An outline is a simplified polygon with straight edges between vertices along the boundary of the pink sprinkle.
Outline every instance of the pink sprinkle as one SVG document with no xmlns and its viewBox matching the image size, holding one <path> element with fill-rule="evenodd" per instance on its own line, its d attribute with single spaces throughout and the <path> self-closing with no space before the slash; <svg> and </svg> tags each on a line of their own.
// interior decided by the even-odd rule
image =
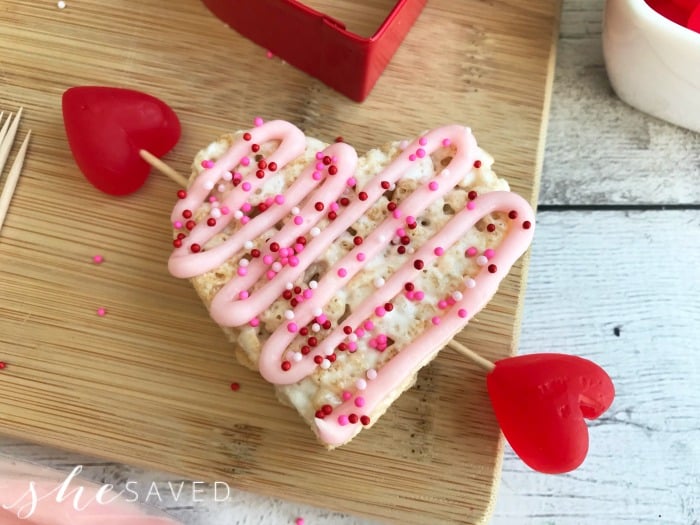
<svg viewBox="0 0 700 525">
<path fill-rule="evenodd" d="M 274 197 L 274 202 L 279 205 L 283 204 L 285 201 L 285 199 L 283 195 L 281 194 L 279 194 Z"/>
<path fill-rule="evenodd" d="M 347 276 L 347 270 L 344 268 L 340 268 L 337 272 L 338 276 L 342 278 Z"/>
<path fill-rule="evenodd" d="M 365 333 L 365 330 L 361 328 L 357 328 L 359 329 L 356 329 L 355 333 L 358 337 L 359 338 L 364 337 Z"/>
<path fill-rule="evenodd" d="M 239 267 L 237 271 L 237 274 L 242 277 L 247 275 L 247 269 L 244 267 Z"/>
<path fill-rule="evenodd" d="M 378 347 L 377 340 L 374 338 L 372 338 L 368 343 L 371 348 L 375 349 Z"/>
<path fill-rule="evenodd" d="M 311 299 L 313 296 L 313 292 L 311 289 L 307 289 L 303 291 L 303 295 L 304 299 Z"/>
<path fill-rule="evenodd" d="M 458 316 L 461 318 L 466 318 L 468 314 L 467 310 L 463 309 L 459 309 L 458 312 Z"/>
<path fill-rule="evenodd" d="M 298 326 L 296 323 L 292 322 L 290 323 L 288 323 L 287 328 L 290 333 L 294 333 L 297 332 L 298 328 Z"/>
<path fill-rule="evenodd" d="M 377 341 L 381 343 L 386 343 L 388 340 L 386 334 L 379 334 L 377 337 Z"/>
<path fill-rule="evenodd" d="M 244 300 L 248 298 L 249 296 L 249 292 L 244 290 L 244 291 L 239 292 L 239 299 Z"/>
<path fill-rule="evenodd" d="M 419 148 L 416 150 L 416 154 L 418 158 L 424 158 L 426 154 L 426 152 L 423 148 Z"/>
<path fill-rule="evenodd" d="M 489 248 L 484 251 L 484 255 L 487 259 L 491 259 L 495 255 L 495 251 L 494 250 Z"/>
<path fill-rule="evenodd" d="M 327 316 L 324 314 L 322 314 L 318 316 L 317 315 L 316 319 L 319 324 L 322 324 L 326 322 L 327 320 Z"/>
<path fill-rule="evenodd" d="M 443 309 L 445 309 L 448 305 L 447 301 L 445 300 L 440 300 L 438 303 L 438 308 Z"/>
<path fill-rule="evenodd" d="M 247 192 L 251 190 L 251 184 L 247 181 L 242 184 L 242 189 Z"/>
<path fill-rule="evenodd" d="M 435 325 L 439 325 L 441 320 L 440 321 L 440 317 L 436 316 L 434 316 L 431 321 Z"/>
<path fill-rule="evenodd" d="M 251 327 L 255 327 L 259 326 L 260 322 L 258 318 L 256 317 L 252 318 L 249 323 Z"/>
<path fill-rule="evenodd" d="M 341 426 L 346 426 L 349 422 L 349 420 L 347 415 L 342 415 L 338 416 L 338 424 Z"/>
<path fill-rule="evenodd" d="M 435 181 L 431 181 L 428 185 L 429 189 L 432 191 L 437 191 L 439 188 L 439 184 Z"/>
<path fill-rule="evenodd" d="M 206 169 L 212 168 L 214 166 L 214 162 L 210 160 L 204 160 L 201 162 L 201 166 Z"/>
<path fill-rule="evenodd" d="M 351 177 L 347 179 L 346 183 L 348 187 L 354 187 L 356 184 L 356 179 L 353 177 Z"/>
<path fill-rule="evenodd" d="M 228 206 L 222 206 L 220 209 L 222 215 L 228 215 L 230 212 L 230 210 Z"/>
<path fill-rule="evenodd" d="M 300 243 L 296 243 L 294 246 L 294 250 L 296 253 L 300 253 L 304 250 L 305 246 L 304 245 Z"/>
<path fill-rule="evenodd" d="M 96 254 L 98 255 L 94 255 L 92 259 L 94 264 L 100 264 L 104 262 L 104 258 L 102 255 Z M 176 226 L 174 227 L 178 228 L 182 227 L 182 223 L 179 221 L 177 221 L 176 224 L 179 222 L 180 226 Z"/>
<path fill-rule="evenodd" d="M 281 248 L 280 248 L 278 252 L 280 256 L 281 257 L 285 258 L 289 256 L 289 249 L 285 247 Z"/>
<path fill-rule="evenodd" d="M 272 59 L 274 57 L 274 53 L 273 55 L 272 51 L 268 50 L 267 52 L 266 50 L 266 56 L 268 59 Z"/>
<path fill-rule="evenodd" d="M 303 223 L 303 218 L 299 215 L 298 215 L 294 217 L 293 221 L 295 225 L 302 225 Z"/>
<path fill-rule="evenodd" d="M 402 228 L 398 228 L 396 231 L 397 236 L 402 237 L 406 235 L 406 233 L 404 229 Z"/>
<path fill-rule="evenodd" d="M 477 248 L 473 246 L 470 246 L 466 251 L 466 255 L 470 257 L 471 257 L 475 256 L 478 252 Z"/>
<path fill-rule="evenodd" d="M 276 276 L 276 272 L 273 271 L 273 270 L 269 270 L 266 272 L 266 276 L 268 280 L 272 280 Z"/>
<path fill-rule="evenodd" d="M 379 306 L 375 308 L 375 313 L 378 317 L 382 317 L 386 314 L 386 310 L 381 306 Z"/>
<path fill-rule="evenodd" d="M 317 152 L 315 156 L 316 160 L 322 160 L 324 156 L 324 153 L 322 152 Z"/>
<path fill-rule="evenodd" d="M 442 145 L 445 147 L 447 147 L 451 145 L 451 140 L 448 138 L 446 138 L 442 140 Z"/>
<path fill-rule="evenodd" d="M 467 209 L 472 210 L 476 207 L 475 201 L 469 201 L 467 204 Z"/>
<path fill-rule="evenodd" d="M 352 341 L 348 343 L 348 351 L 351 353 L 355 352 L 357 349 L 357 343 Z"/>
<path fill-rule="evenodd" d="M 347 391 L 343 391 L 342 394 L 342 399 L 345 401 L 349 400 L 352 396 L 351 392 Z"/>
<path fill-rule="evenodd" d="M 106 309 L 102 307 L 101 307 L 97 309 L 97 315 L 100 317 L 104 317 L 106 314 Z"/>
<path fill-rule="evenodd" d="M 305 521 L 304 518 L 300 517 L 297 517 L 295 521 L 295 525 L 305 525 Z"/>
<path fill-rule="evenodd" d="M 279 261 L 282 266 L 283 266 L 287 265 L 289 261 L 288 257 L 280 257 Z"/>
<path fill-rule="evenodd" d="M 336 202 L 332 202 L 330 205 L 330 209 L 331 211 L 335 211 L 337 212 L 339 208 L 339 204 Z"/>
<path fill-rule="evenodd" d="M 355 406 L 360 407 L 361 407 L 365 406 L 365 400 L 362 396 L 355 398 L 354 402 Z"/>
<path fill-rule="evenodd" d="M 254 125 L 257 127 L 262 126 L 264 122 L 262 118 L 258 116 L 254 118 Z"/>
<path fill-rule="evenodd" d="M 312 178 L 317 181 L 319 181 L 322 177 L 322 176 L 321 172 L 317 171 L 314 171 L 312 175 Z"/>
<path fill-rule="evenodd" d="M 270 255 L 265 255 L 263 258 L 263 260 L 264 264 L 268 265 L 272 264 L 274 260 L 272 256 Z"/>
<path fill-rule="evenodd" d="M 290 256 L 288 261 L 290 266 L 294 267 L 298 266 L 299 262 L 299 261 L 298 257 L 294 256 Z"/>
<path fill-rule="evenodd" d="M 420 301 L 422 301 L 424 298 L 424 292 L 420 291 L 415 291 L 414 296 L 415 300 Z"/>
<path fill-rule="evenodd" d="M 237 183 L 241 181 L 242 180 L 242 176 L 240 173 L 236 172 L 233 174 L 233 178 L 232 180 Z"/>
<path fill-rule="evenodd" d="M 366 257 L 365 253 L 361 252 L 360 252 L 356 255 L 356 259 L 361 262 L 363 262 L 364 261 Z"/>
<path fill-rule="evenodd" d="M 331 157 L 332 163 L 337 163 L 338 159 L 339 158 L 335 155 L 334 155 Z"/>
<path fill-rule="evenodd" d="M 415 293 L 414 291 L 406 291 L 405 294 L 406 297 L 410 300 L 414 299 Z"/>
<path fill-rule="evenodd" d="M 250 217 L 246 216 L 243 216 L 240 220 L 241 223 L 245 225 L 246 224 L 250 221 Z"/>
<path fill-rule="evenodd" d="M 374 329 L 374 325 L 372 321 L 370 320 L 366 320 L 363 324 L 364 329 L 370 331 Z M 360 335 L 358 332 L 358 336 Z"/>
<path fill-rule="evenodd" d="M 244 213 L 248 213 L 252 208 L 251 204 L 247 202 L 242 205 L 241 209 Z"/>
<path fill-rule="evenodd" d="M 408 158 L 409 158 L 409 161 L 415 161 L 416 159 L 416 155 L 414 154 L 410 154 Z"/>
<path fill-rule="evenodd" d="M 250 165 L 250 158 L 246 156 L 246 157 L 241 158 L 240 163 L 241 165 L 246 166 L 246 167 Z"/>
<path fill-rule="evenodd" d="M 437 256 L 442 256 L 444 253 L 444 249 L 441 247 L 436 247 L 434 250 L 434 254 Z"/>
<path fill-rule="evenodd" d="M 395 219 L 399 219 L 402 215 L 402 213 L 399 209 L 395 209 L 392 214 Z"/>
<path fill-rule="evenodd" d="M 323 170 L 325 166 L 322 162 L 318 162 L 315 166 L 316 170 Z"/>
<path fill-rule="evenodd" d="M 419 144 L 422 146 L 428 145 L 427 144 L 427 138 L 423 137 L 422 136 L 419 140 Z"/>
<path fill-rule="evenodd" d="M 181 221 L 175 221 L 173 225 L 175 227 L 173 228 L 179 229 L 183 227 L 183 225 Z M 94 257 L 93 260 L 96 264 L 100 264 L 102 262 L 100 259 L 99 263 Z M 100 256 L 94 256 L 97 257 L 102 257 Z"/>
<path fill-rule="evenodd" d="M 210 203 L 214 203 L 218 200 L 216 196 L 212 195 L 210 196 L 209 196 L 208 200 Z"/>
</svg>

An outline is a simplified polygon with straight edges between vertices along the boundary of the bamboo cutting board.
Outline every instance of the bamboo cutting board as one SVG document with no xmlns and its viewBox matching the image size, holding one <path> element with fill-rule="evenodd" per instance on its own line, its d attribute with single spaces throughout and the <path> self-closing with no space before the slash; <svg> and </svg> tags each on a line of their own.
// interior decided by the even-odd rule
<svg viewBox="0 0 700 525">
<path fill-rule="evenodd" d="M 184 128 L 182 140 L 166 160 L 181 172 L 187 172 L 194 152 L 223 132 L 249 126 L 254 115 L 291 120 L 309 134 L 331 142 L 339 134 L 360 151 L 455 120 L 472 126 L 481 145 L 497 157 L 496 171 L 510 181 L 513 189 L 535 203 L 552 72 L 559 0 L 431 0 L 365 104 L 355 104 L 235 34 L 208 13 L 199 0 L 72 1 L 61 11 L 50 1 L 4 0 L 0 15 L 0 110 L 26 109 L 19 137 L 30 127 L 34 133 L 24 171 L 0 240 L 0 359 L 9 365 L 0 375 L 0 432 L 127 463 L 164 470 L 199 479 L 225 480 L 237 487 L 400 523 L 483 523 L 491 510 L 500 467 L 503 444 L 488 401 L 483 373 L 447 349 L 420 376 L 418 381 L 375 426 L 341 449 L 327 453 L 294 411 L 277 404 L 270 386 L 234 362 L 233 351 L 186 281 L 170 278 L 165 265 L 172 244 L 168 219 L 175 197 L 172 183 L 155 175 L 134 195 L 119 199 L 99 193 L 77 172 L 64 136 L 60 107 L 61 93 L 70 86 L 86 84 L 125 86 L 145 91 L 166 100 L 179 114 Z M 498 295 L 459 338 L 491 360 L 514 353 L 525 264 L 519 264 L 503 284 Z M 353 2 L 313 1 L 361 32 L 371 32 L 393 3 L 388 0 Z M 90 261 L 99 252 L 107 261 L 98 267 Z M 228 389 L 232 380 L 242 384 L 238 393 Z M 106 317 L 96 316 L 97 307 L 107 308 Z"/>
</svg>

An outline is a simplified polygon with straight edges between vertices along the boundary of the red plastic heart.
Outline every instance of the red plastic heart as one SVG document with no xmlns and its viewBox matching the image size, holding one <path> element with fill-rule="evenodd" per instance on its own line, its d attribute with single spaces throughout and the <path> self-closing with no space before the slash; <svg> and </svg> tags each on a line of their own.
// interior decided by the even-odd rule
<svg viewBox="0 0 700 525">
<path fill-rule="evenodd" d="M 150 171 L 150 166 L 139 157 L 139 150 L 144 149 L 159 157 L 171 150 L 179 140 L 181 130 L 179 121 L 174 111 L 162 101 L 150 95 L 133 90 L 111 87 L 80 86 L 67 89 L 62 98 L 64 124 L 70 148 L 78 166 L 87 179 L 98 189 L 113 195 L 124 195 L 134 192 L 142 186 Z"/>
<path fill-rule="evenodd" d="M 588 430 L 584 419 L 595 419 L 607 410 L 614 398 L 614 385 L 606 372 L 593 362 L 574 356 L 559 354 L 534 354 L 505 359 L 495 363 L 495 368 L 487 377 L 488 390 L 497 419 L 506 438 L 517 455 L 529 466 L 535 470 L 551 474 L 568 472 L 578 467 L 584 460 L 588 450 L 589 441 Z"/>
</svg>

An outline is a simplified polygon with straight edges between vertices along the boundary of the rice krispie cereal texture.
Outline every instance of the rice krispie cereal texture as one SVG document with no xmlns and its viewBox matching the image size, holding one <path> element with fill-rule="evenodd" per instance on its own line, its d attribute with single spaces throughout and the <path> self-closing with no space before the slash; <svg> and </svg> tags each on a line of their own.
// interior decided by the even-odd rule
<svg viewBox="0 0 700 525">
<path fill-rule="evenodd" d="M 336 417 L 332 409 L 360 391 L 388 361 L 435 323 L 434 318 L 454 303 L 469 288 L 470 277 L 476 277 L 485 263 L 479 255 L 498 248 L 509 228 L 507 212 L 499 211 L 486 215 L 432 263 L 425 266 L 406 289 L 387 304 L 382 315 L 376 315 L 360 328 L 360 337 L 351 336 L 349 345 L 340 345 L 331 359 L 326 358 L 306 377 L 295 383 L 275 386 L 280 401 L 295 408 L 318 436 L 317 418 Z M 454 188 L 415 217 L 415 226 L 402 228 L 379 255 L 365 262 L 361 270 L 338 290 L 323 308 L 323 317 L 301 328 L 283 356 L 292 363 L 308 357 L 310 337 L 320 341 L 333 330 L 338 329 L 359 305 L 372 296 L 429 239 L 434 235 L 477 194 L 508 189 L 508 184 L 492 171 L 493 157 L 477 147 L 473 164 Z M 377 228 L 392 212 L 392 201 L 397 207 L 419 187 L 433 179 L 447 167 L 456 151 L 448 143 L 413 161 L 408 170 L 305 270 L 285 296 L 281 295 L 251 323 L 235 327 L 223 326 L 226 336 L 235 345 L 237 359 L 246 366 L 257 370 L 263 345 L 277 328 L 291 321 L 297 298 L 303 301 L 303 291 L 312 289 L 337 262 Z M 248 241 L 247 245 L 217 267 L 190 280 L 208 308 L 224 285 L 239 275 L 239 268 L 252 260 L 251 253 L 265 253 L 271 238 L 293 215 L 289 215 L 267 231 Z M 307 136 L 305 151 L 296 159 L 272 173 L 251 197 L 250 219 L 263 212 L 275 197 L 284 194 L 308 165 L 319 162 L 317 154 L 329 145 Z M 406 141 L 390 143 L 359 157 L 355 173 L 356 185 L 346 189 L 342 195 L 353 201 L 365 185 L 394 161 L 407 145 Z M 403 382 L 384 397 L 347 438 L 347 442 L 362 429 L 372 425 L 401 393 L 413 385 L 417 372 L 436 356 L 441 347 L 437 347 L 408 373 Z M 245 133 L 240 131 L 221 137 L 196 155 L 190 182 L 225 154 Z M 202 247 L 203 251 L 211 250 L 236 234 L 244 225 L 244 221 L 233 220 Z M 250 172 L 279 146 L 277 142 L 270 141 L 251 154 Z M 191 217 L 196 222 L 206 221 L 216 204 L 206 200 Z M 211 191 L 223 201 L 236 180 L 225 181 Z M 330 212 L 316 226 L 321 236 L 332 218 Z M 263 277 L 248 292 L 252 297 L 268 280 Z M 239 166 L 239 175 L 246 176 L 245 167 Z M 343 201 L 339 199 L 338 215 L 343 211 Z M 304 239 L 312 240 L 313 231 Z"/>
</svg>

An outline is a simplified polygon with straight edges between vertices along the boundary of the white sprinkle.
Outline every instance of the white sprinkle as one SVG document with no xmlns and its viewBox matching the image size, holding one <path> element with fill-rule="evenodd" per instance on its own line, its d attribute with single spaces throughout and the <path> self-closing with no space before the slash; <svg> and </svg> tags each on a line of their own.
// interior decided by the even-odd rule
<svg viewBox="0 0 700 525">
<path fill-rule="evenodd" d="M 318 282 L 314 280 L 313 280 L 309 282 L 309 288 L 312 289 L 316 289 L 318 285 Z"/>
<path fill-rule="evenodd" d="M 239 261 L 239 265 L 242 267 L 247 267 L 249 264 L 249 260 L 248 260 L 244 258 Z"/>
<path fill-rule="evenodd" d="M 331 362 L 327 359 L 325 359 L 321 362 L 320 367 L 323 369 L 329 369 L 331 365 Z"/>
<path fill-rule="evenodd" d="M 236 210 L 233 215 L 235 219 L 241 219 L 243 216 L 243 212 L 239 210 Z"/>
<path fill-rule="evenodd" d="M 275 272 L 277 273 L 281 271 L 282 267 L 282 265 L 279 261 L 275 261 L 272 265 L 271 269 Z"/>
<path fill-rule="evenodd" d="M 212 190 L 214 187 L 214 182 L 210 181 L 205 181 L 203 185 L 204 189 L 208 190 Z"/>
<path fill-rule="evenodd" d="M 218 208 L 213 208 L 210 213 L 212 217 L 216 219 L 220 218 L 222 214 L 220 209 Z"/>
<path fill-rule="evenodd" d="M 380 235 L 378 239 L 380 243 L 384 243 L 386 240 L 386 236 L 382 235 Z"/>
<path fill-rule="evenodd" d="M 292 356 L 292 360 L 296 362 L 300 362 L 301 361 L 303 356 L 302 356 L 301 352 L 294 352 Z"/>
<path fill-rule="evenodd" d="M 408 254 L 412 254 L 416 251 L 415 250 L 413 247 L 409 246 L 406 251 Z"/>
<path fill-rule="evenodd" d="M 325 355 L 330 355 L 334 353 L 334 349 L 332 348 L 327 348 L 324 352 Z"/>
<path fill-rule="evenodd" d="M 225 171 L 222 175 L 223 180 L 226 181 L 231 181 L 233 177 L 232 173 L 229 171 Z"/>
<path fill-rule="evenodd" d="M 385 280 L 383 278 L 379 277 L 377 277 L 374 281 L 373 283 L 376 288 L 380 288 L 385 284 Z"/>
<path fill-rule="evenodd" d="M 284 313 L 284 315 L 287 320 L 291 320 L 294 319 L 295 316 L 293 311 L 288 309 Z"/>
<path fill-rule="evenodd" d="M 364 379 L 360 378 L 355 383 L 356 388 L 359 390 L 365 390 L 367 386 L 367 382 Z"/>
<path fill-rule="evenodd" d="M 316 317 L 317 317 L 321 316 L 323 312 L 321 308 L 317 308 L 313 311 L 313 315 Z"/>
<path fill-rule="evenodd" d="M 313 227 L 312 229 L 311 227 L 310 233 L 312 237 L 317 237 L 320 233 L 320 229 L 317 227 Z"/>
<path fill-rule="evenodd" d="M 465 282 L 466 286 L 471 289 L 475 287 L 476 286 L 476 282 L 474 279 L 470 278 L 468 278 Z"/>
<path fill-rule="evenodd" d="M 486 265 L 488 261 L 488 260 L 485 256 L 481 255 L 477 257 L 476 260 L 477 265 L 482 266 Z"/>
<path fill-rule="evenodd" d="M 293 283 L 291 282 L 287 282 L 285 286 L 286 289 L 288 290 L 292 290 L 293 288 Z"/>
<path fill-rule="evenodd" d="M 440 174 L 441 175 L 445 177 L 448 177 L 450 174 L 450 170 L 446 168 L 442 170 Z"/>
<path fill-rule="evenodd" d="M 456 301 L 460 301 L 463 299 L 463 295 L 461 292 L 457 291 L 456 291 L 452 293 L 452 298 Z"/>
<path fill-rule="evenodd" d="M 66 2 L 62 0 L 59 0 L 57 3 L 57 7 L 60 9 L 64 9 L 66 6 Z"/>
<path fill-rule="evenodd" d="M 219 184 L 217 188 L 220 193 L 222 193 L 226 190 L 226 186 L 223 184 Z"/>
<path fill-rule="evenodd" d="M 366 375 L 368 380 L 372 380 L 376 379 L 377 375 L 377 371 L 374 369 L 368 369 L 366 373 Z"/>
<path fill-rule="evenodd" d="M 313 332 L 319 332 L 321 328 L 321 326 L 317 323 L 313 323 L 311 328 Z"/>
<path fill-rule="evenodd" d="M 247 250 L 249 250 L 253 248 L 254 244 L 251 240 L 248 240 L 244 242 L 244 248 Z"/>
<path fill-rule="evenodd" d="M 399 147 L 402 151 L 405 150 L 408 146 L 408 142 L 407 140 L 403 140 L 399 143 Z"/>
<path fill-rule="evenodd" d="M 292 215 L 296 215 L 295 216 L 300 214 L 300 210 L 299 207 L 294 206 L 291 210 Z"/>
<path fill-rule="evenodd" d="M 357 334 L 353 333 L 352 333 L 348 336 L 348 340 L 351 342 L 355 342 L 359 339 L 358 338 Z"/>
<path fill-rule="evenodd" d="M 469 134 L 471 134 L 472 133 L 472 129 L 469 127 L 465 127 L 465 131 Z"/>
</svg>

